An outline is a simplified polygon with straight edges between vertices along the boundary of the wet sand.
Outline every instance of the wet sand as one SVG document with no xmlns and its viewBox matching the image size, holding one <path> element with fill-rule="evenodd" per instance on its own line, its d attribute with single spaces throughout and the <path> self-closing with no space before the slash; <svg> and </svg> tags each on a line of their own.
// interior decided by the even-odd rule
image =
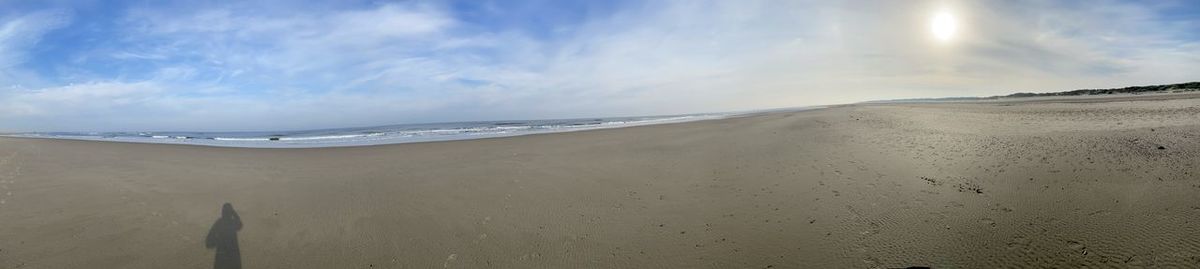
<svg viewBox="0 0 1200 269">
<path fill-rule="evenodd" d="M 0 138 L 0 268 L 510 268 L 843 268 L 923 266 L 946 267 L 1200 267 L 1200 100 L 1193 94 L 1173 97 L 959 103 L 847 105 L 812 111 L 775 113 L 711 121 L 479 140 L 322 149 L 249 149 L 10 138 Z"/>
</svg>

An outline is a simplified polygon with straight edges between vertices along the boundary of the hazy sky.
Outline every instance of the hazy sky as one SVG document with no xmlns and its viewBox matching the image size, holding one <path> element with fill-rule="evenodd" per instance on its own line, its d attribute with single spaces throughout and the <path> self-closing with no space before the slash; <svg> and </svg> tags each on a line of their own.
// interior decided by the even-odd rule
<svg viewBox="0 0 1200 269">
<path fill-rule="evenodd" d="M 1047 91 L 1200 81 L 1200 4 L 1192 1 L 536 1 L 267 1 L 181 1 L 167 5 L 158 1 L 1 1 L 0 6 L 0 131 L 213 130 L 267 130 L 321 128 L 421 122 L 689 113 L 816 105 L 896 98 L 994 95 L 1022 91 Z M 932 21 L 940 14 L 950 18 L 948 37 L 934 38 Z"/>
</svg>

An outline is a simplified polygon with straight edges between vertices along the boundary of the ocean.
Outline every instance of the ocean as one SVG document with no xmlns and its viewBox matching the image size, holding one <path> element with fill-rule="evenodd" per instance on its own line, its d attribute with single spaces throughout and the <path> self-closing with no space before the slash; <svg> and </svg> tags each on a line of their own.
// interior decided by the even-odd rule
<svg viewBox="0 0 1200 269">
<path fill-rule="evenodd" d="M 613 128 L 725 118 L 737 113 L 710 113 L 685 115 L 599 118 L 463 122 L 441 123 L 406 124 L 366 127 L 289 131 L 255 132 L 188 132 L 170 131 L 152 132 L 148 131 L 126 132 L 42 132 L 9 134 L 7 136 L 145 143 L 181 144 L 228 147 L 273 148 L 300 148 L 354 146 L 441 141 L 516 136 L 522 135 Z"/>
</svg>

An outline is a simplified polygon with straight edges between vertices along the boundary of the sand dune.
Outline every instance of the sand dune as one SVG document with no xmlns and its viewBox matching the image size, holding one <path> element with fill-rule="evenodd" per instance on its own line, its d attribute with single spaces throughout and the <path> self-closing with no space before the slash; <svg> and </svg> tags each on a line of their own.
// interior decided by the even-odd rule
<svg viewBox="0 0 1200 269">
<path fill-rule="evenodd" d="M 255 149 L 0 138 L 0 268 L 231 268 L 585 268 L 836 268 L 925 266 L 944 267 L 1200 267 L 1200 98 L 1175 98 L 1021 102 L 855 105 L 700 122 L 480 140 L 323 149 Z"/>
</svg>

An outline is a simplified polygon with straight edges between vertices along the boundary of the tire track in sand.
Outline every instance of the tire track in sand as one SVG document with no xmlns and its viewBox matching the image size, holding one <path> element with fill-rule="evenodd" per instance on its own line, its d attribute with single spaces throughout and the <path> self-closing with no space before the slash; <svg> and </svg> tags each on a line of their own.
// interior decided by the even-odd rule
<svg viewBox="0 0 1200 269">
<path fill-rule="evenodd" d="M 21 174 L 21 167 L 18 163 L 14 161 L 19 155 L 19 151 L 14 151 L 6 157 L 0 160 L 0 193 L 0 206 L 1 206 L 7 203 L 7 199 L 13 194 L 10 188 L 10 185 L 15 182 L 15 178 Z"/>
</svg>

